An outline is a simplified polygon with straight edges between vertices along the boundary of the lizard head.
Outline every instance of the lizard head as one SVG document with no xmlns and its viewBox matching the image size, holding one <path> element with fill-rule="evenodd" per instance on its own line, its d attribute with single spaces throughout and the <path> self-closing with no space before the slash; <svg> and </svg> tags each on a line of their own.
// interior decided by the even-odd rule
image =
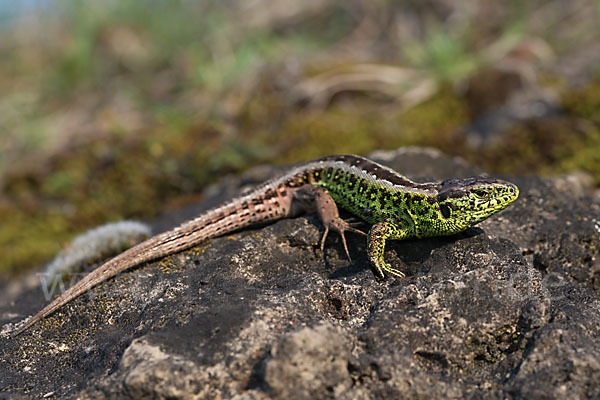
<svg viewBox="0 0 600 400">
<path fill-rule="evenodd" d="M 437 196 L 441 219 L 446 225 L 447 233 L 456 233 L 464 230 L 480 222 L 505 208 L 518 198 L 519 191 L 517 186 L 509 182 L 487 177 L 470 177 L 444 180 Z"/>
</svg>

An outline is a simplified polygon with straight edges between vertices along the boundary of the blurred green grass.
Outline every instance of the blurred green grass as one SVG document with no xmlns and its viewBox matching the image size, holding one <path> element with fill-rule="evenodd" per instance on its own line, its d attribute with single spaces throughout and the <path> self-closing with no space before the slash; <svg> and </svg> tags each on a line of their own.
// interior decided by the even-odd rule
<svg viewBox="0 0 600 400">
<path fill-rule="evenodd" d="M 563 76 L 543 66 L 562 56 L 559 50 L 546 57 L 547 48 L 565 49 L 565 43 L 581 42 L 584 49 L 597 35 L 596 20 L 578 23 L 578 33 L 568 30 L 546 2 L 510 1 L 499 10 L 457 8 L 450 14 L 441 3 L 419 4 L 393 1 L 340 3 L 326 0 L 268 2 L 264 1 L 77 1 L 55 0 L 44 11 L 31 12 L 0 27 L 0 74 L 10 79 L 0 79 L 0 273 L 16 273 L 35 267 L 52 257 L 73 235 L 95 225 L 125 218 L 150 218 L 169 208 L 196 200 L 206 184 L 228 173 L 237 173 L 256 163 L 289 163 L 340 152 L 365 154 L 375 149 L 412 145 L 433 146 L 497 172 L 554 174 L 579 169 L 589 172 L 600 183 L 600 136 L 598 126 L 599 80 L 592 77 L 584 87 L 571 87 Z M 473 78 L 509 59 L 537 69 L 560 96 L 561 113 L 543 121 L 525 121 L 509 129 L 497 142 L 483 148 L 470 142 L 463 128 L 475 118 L 473 103 L 492 102 L 503 87 L 487 87 L 483 98 L 469 99 L 463 87 Z"/>
</svg>

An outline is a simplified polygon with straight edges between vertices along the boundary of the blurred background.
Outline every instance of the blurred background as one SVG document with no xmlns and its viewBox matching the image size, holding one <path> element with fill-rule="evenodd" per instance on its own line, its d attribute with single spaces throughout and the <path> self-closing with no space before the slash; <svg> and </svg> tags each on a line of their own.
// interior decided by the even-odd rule
<svg viewBox="0 0 600 400">
<path fill-rule="evenodd" d="M 199 200 L 203 187 L 222 176 L 262 163 L 293 163 L 332 153 L 366 154 L 374 149 L 395 149 L 401 146 L 431 146 L 500 174 L 544 174 L 583 173 L 596 188 L 600 182 L 600 0 L 545 1 L 357 0 L 106 0 L 100 1 L 0 0 L 0 277 L 7 277 L 34 268 L 53 257 L 70 238 L 93 226 L 126 218 L 149 219 L 163 211 Z"/>
</svg>

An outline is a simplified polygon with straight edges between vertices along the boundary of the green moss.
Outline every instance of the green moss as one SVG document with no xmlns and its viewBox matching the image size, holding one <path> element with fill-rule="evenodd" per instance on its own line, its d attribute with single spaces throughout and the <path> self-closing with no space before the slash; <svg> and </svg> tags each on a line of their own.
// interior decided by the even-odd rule
<svg viewBox="0 0 600 400">
<path fill-rule="evenodd" d="M 52 258 L 60 249 L 61 245 L 70 237 L 68 220 L 59 213 L 31 213 L 12 208 L 0 208 L 0 218 L 3 222 L 0 226 L 0 254 L 2 254 L 2 265 L 5 272 L 17 273 L 26 270 L 33 264 L 40 264 Z"/>
<path fill-rule="evenodd" d="M 594 83 L 590 87 L 565 93 L 563 99 L 564 113 L 559 116 L 521 122 L 508 132 L 495 144 L 483 149 L 467 149 L 463 156 L 473 163 L 494 171 L 512 174 L 558 174 L 576 170 L 583 170 L 592 174 L 596 183 L 600 185 L 600 129 L 597 124 L 600 119 L 600 83 Z"/>
<path fill-rule="evenodd" d="M 589 172 L 593 175 L 596 185 L 600 185 L 600 129 L 593 127 L 588 127 L 584 133 L 584 136 L 581 141 L 581 145 L 571 149 L 570 153 L 561 158 L 558 164 L 558 169 L 563 171 L 582 170 Z"/>
<path fill-rule="evenodd" d="M 582 88 L 568 92 L 563 97 L 561 103 L 567 112 L 574 117 L 589 119 L 599 121 L 600 119 L 600 79 Z"/>
<path fill-rule="evenodd" d="M 276 139 L 281 146 L 285 147 L 290 150 L 280 157 L 279 161 L 291 162 L 310 159 L 326 154 L 345 153 L 364 153 L 376 147 L 379 133 L 375 133 L 378 118 L 367 110 L 334 108 L 324 112 L 313 113 L 313 112 L 298 113 L 290 115 L 282 129 L 282 135 Z"/>
<path fill-rule="evenodd" d="M 467 114 L 465 105 L 450 91 L 442 91 L 431 99 L 406 111 L 399 105 L 383 105 L 366 100 L 350 104 L 333 105 L 324 111 L 314 111 L 296 112 L 290 115 L 281 128 L 281 133 L 272 144 L 277 144 L 286 150 L 276 159 L 283 162 L 292 162 L 309 159 L 328 154 L 345 153 L 365 154 L 379 148 L 394 148 L 410 145 L 418 145 L 438 147 L 447 151 L 458 146 L 457 129 L 466 122 Z"/>
<path fill-rule="evenodd" d="M 468 122 L 468 111 L 466 103 L 461 99 L 449 88 L 445 88 L 429 100 L 399 115 L 397 125 L 403 136 L 403 142 L 397 145 L 415 145 L 436 147 L 451 154 L 456 154 L 460 149 L 464 148 L 462 139 L 459 134 L 459 130 Z"/>
<path fill-rule="evenodd" d="M 8 178 L 5 187 L 8 200 L 0 209 L 0 252 L 3 256 L 0 271 L 14 273 L 26 267 L 36 266 L 50 259 L 60 250 L 60 246 L 76 234 L 103 223 L 126 218 L 151 218 L 171 204 L 182 204 L 184 198 L 189 201 L 208 183 L 227 171 L 234 172 L 247 167 L 255 156 L 252 143 L 229 141 L 226 136 L 210 125 L 197 125 L 170 135 L 162 135 L 163 129 L 148 133 L 147 137 L 124 141 L 120 138 L 105 138 L 83 147 L 79 147 L 52 160 L 47 172 L 32 171 Z"/>
</svg>

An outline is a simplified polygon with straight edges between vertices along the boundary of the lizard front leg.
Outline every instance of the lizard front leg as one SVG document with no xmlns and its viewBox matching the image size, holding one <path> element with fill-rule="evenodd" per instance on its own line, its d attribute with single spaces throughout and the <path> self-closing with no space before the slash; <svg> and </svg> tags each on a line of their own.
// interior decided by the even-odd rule
<svg viewBox="0 0 600 400">
<path fill-rule="evenodd" d="M 384 258 L 385 242 L 386 239 L 403 239 L 411 235 L 409 232 L 401 228 L 397 225 L 389 222 L 380 222 L 373 225 L 370 230 L 368 236 L 367 253 L 376 275 L 381 279 L 385 279 L 384 271 L 389 274 L 400 277 L 405 277 L 404 273 L 385 262 Z"/>
<path fill-rule="evenodd" d="M 316 211 L 321 221 L 325 227 L 325 231 L 322 237 L 320 245 L 321 251 L 323 251 L 325 242 L 330 229 L 338 232 L 341 236 L 344 249 L 349 260 L 351 260 L 345 237 L 345 231 L 366 235 L 365 233 L 351 226 L 350 224 L 339 217 L 339 212 L 336 204 L 326 188 L 312 185 L 305 185 L 297 189 L 294 194 L 294 198 L 296 205 L 301 207 L 303 211 L 310 212 Z"/>
</svg>

